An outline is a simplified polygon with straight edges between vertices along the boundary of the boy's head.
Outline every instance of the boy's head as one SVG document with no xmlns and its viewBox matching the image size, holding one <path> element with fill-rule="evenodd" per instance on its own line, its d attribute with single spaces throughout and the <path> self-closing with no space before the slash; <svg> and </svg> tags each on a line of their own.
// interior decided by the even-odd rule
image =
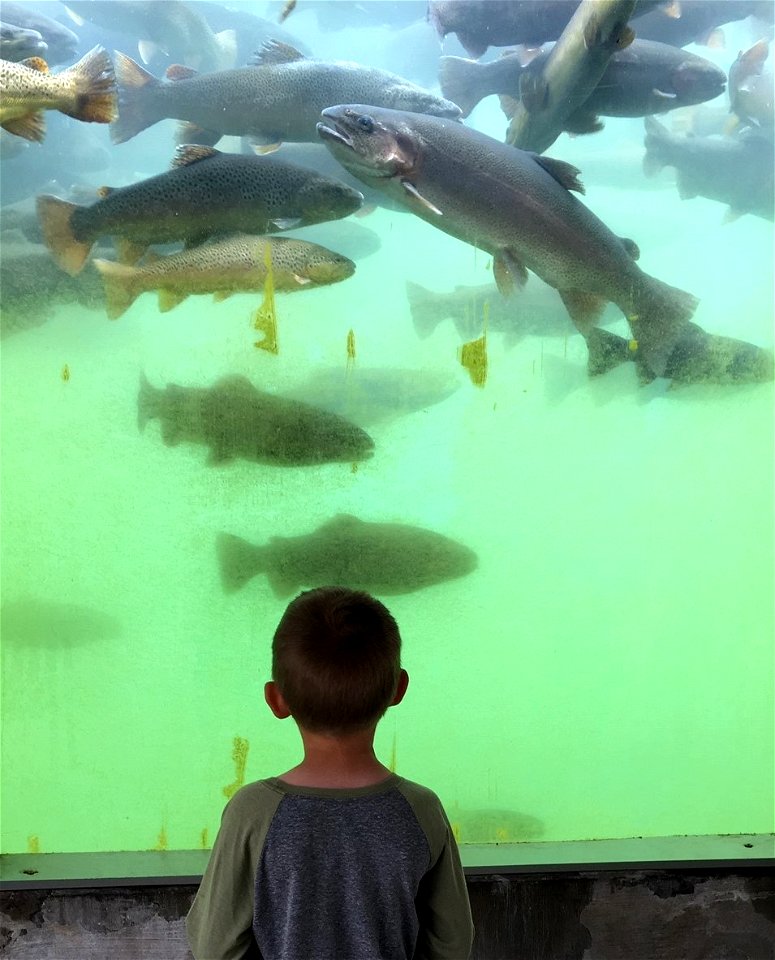
<svg viewBox="0 0 775 960">
<path fill-rule="evenodd" d="M 367 593 L 330 585 L 303 592 L 290 603 L 279 623 L 273 639 L 272 678 L 296 722 L 304 729 L 320 733 L 345 734 L 374 726 L 394 699 L 399 680 L 401 640 L 397 624 L 385 606 Z"/>
</svg>

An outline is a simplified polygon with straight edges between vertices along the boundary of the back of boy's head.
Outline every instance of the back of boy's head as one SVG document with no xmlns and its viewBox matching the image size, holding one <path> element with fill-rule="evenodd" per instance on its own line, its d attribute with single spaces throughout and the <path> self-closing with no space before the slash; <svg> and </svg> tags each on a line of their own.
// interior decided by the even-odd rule
<svg viewBox="0 0 775 960">
<path fill-rule="evenodd" d="M 303 592 L 289 604 L 274 634 L 272 649 L 272 677 L 279 688 L 292 715 L 300 726 L 311 731 L 344 734 L 366 728 L 376 723 L 385 712 L 394 696 L 399 678 L 401 637 L 395 620 L 383 604 L 365 592 L 330 586 Z"/>
</svg>

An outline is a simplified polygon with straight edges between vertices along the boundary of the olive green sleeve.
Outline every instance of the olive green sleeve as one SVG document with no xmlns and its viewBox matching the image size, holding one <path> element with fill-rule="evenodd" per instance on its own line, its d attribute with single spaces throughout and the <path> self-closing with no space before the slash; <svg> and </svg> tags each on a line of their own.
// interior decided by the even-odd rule
<svg viewBox="0 0 775 960">
<path fill-rule="evenodd" d="M 262 960 L 252 930 L 256 870 L 269 826 L 282 795 L 269 789 L 261 781 L 245 786 L 235 794 L 224 809 L 220 828 L 201 884 L 186 920 L 186 929 L 190 947 L 196 960 Z"/>
<path fill-rule="evenodd" d="M 431 866 L 420 883 L 416 904 L 420 928 L 413 960 L 468 960 L 472 948 L 474 929 L 464 874 L 456 842 L 450 825 L 439 799 L 431 790 L 403 779 L 398 788 L 410 804 L 429 842 Z"/>
</svg>

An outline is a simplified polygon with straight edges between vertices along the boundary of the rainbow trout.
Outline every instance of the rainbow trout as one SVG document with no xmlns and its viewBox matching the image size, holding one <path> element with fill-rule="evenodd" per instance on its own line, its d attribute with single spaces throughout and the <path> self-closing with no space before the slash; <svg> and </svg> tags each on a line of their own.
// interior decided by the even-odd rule
<svg viewBox="0 0 775 960">
<path fill-rule="evenodd" d="M 9 132 L 32 141 L 42 141 L 45 135 L 44 110 L 57 110 L 80 121 L 109 123 L 115 118 L 117 106 L 116 89 L 112 63 L 106 51 L 98 45 L 71 67 L 55 75 L 49 74 L 47 62 L 37 56 L 17 63 L 0 59 L 0 126 Z"/>
<path fill-rule="evenodd" d="M 639 251 L 633 242 L 616 237 L 571 191 L 584 192 L 575 166 L 520 150 L 458 123 L 443 119 L 358 105 L 341 105 L 324 110 L 317 131 L 331 151 L 354 176 L 379 188 L 446 233 L 491 253 L 498 288 L 505 293 L 526 282 L 529 269 L 557 289 L 576 327 L 585 335 L 594 327 L 607 301 L 615 303 L 627 318 L 645 361 L 656 375 L 662 375 L 670 353 L 697 306 L 696 298 L 643 272 L 635 261 Z"/>
<path fill-rule="evenodd" d="M 267 276 L 266 247 L 270 249 L 274 290 L 286 292 L 330 284 L 345 279 L 354 273 L 355 266 L 352 261 L 319 245 L 298 239 L 236 235 L 207 243 L 164 257 L 160 257 L 138 267 L 97 259 L 92 261 L 104 280 L 108 317 L 115 319 L 123 314 L 140 294 L 149 291 L 159 291 L 159 311 L 166 312 L 193 294 L 214 294 L 219 301 L 236 292 L 262 291 Z"/>
<path fill-rule="evenodd" d="M 457 119 L 461 112 L 456 105 L 392 73 L 356 63 L 307 59 L 293 47 L 272 40 L 264 45 L 255 66 L 202 75 L 183 67 L 173 66 L 167 72 L 168 82 L 161 82 L 123 54 L 116 54 L 116 68 L 120 92 L 119 117 L 110 130 L 115 143 L 124 142 L 165 117 L 186 121 L 197 129 L 186 133 L 187 141 L 214 144 L 224 135 L 249 136 L 255 144 L 269 148 L 284 142 L 316 141 L 315 127 L 321 110 L 334 103 L 365 102 Z"/>
<path fill-rule="evenodd" d="M 137 262 L 150 244 L 184 240 L 190 247 L 214 235 L 238 232 L 258 234 L 305 226 L 343 217 L 359 209 L 363 198 L 359 192 L 340 182 L 276 158 L 225 154 L 207 146 L 179 146 L 171 170 L 126 187 L 116 189 L 104 188 L 102 198 L 87 208 L 46 195 L 37 198 L 37 208 L 46 244 L 61 268 L 73 276 L 81 270 L 97 238 L 110 235 L 119 239 L 119 255 L 124 262 Z"/>
</svg>

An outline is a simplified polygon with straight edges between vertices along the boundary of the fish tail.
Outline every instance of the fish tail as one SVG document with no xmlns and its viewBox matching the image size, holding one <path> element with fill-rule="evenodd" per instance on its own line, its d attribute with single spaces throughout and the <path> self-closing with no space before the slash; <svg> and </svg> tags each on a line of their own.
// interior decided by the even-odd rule
<svg viewBox="0 0 775 960">
<path fill-rule="evenodd" d="M 159 395 L 162 391 L 155 389 L 147 378 L 144 372 L 141 372 L 138 396 L 138 430 L 142 432 L 149 420 L 157 418 L 160 414 Z"/>
<path fill-rule="evenodd" d="M 483 87 L 483 72 L 482 65 L 475 61 L 464 58 L 452 56 L 442 56 L 439 62 L 439 82 L 443 96 L 458 105 L 461 109 L 463 117 L 467 117 L 478 103 L 487 95 L 487 91 Z"/>
<path fill-rule="evenodd" d="M 123 314 L 143 291 L 138 281 L 138 271 L 133 267 L 125 264 L 99 259 L 94 259 L 93 264 L 101 274 L 104 285 L 107 315 L 111 320 L 116 319 Z"/>
<path fill-rule="evenodd" d="M 672 286 L 646 274 L 643 274 L 631 311 L 625 311 L 634 337 L 637 342 L 639 355 L 655 376 L 663 376 L 668 359 L 677 342 L 685 332 L 686 326 L 693 316 L 699 301 L 692 294 Z"/>
<path fill-rule="evenodd" d="M 84 242 L 77 239 L 73 230 L 72 221 L 73 213 L 80 208 L 77 205 L 50 195 L 39 195 L 36 201 L 36 209 L 46 245 L 60 268 L 72 276 L 80 273 L 92 247 L 92 242 Z"/>
<path fill-rule="evenodd" d="M 643 169 L 646 176 L 651 177 L 657 174 L 666 166 L 671 164 L 670 148 L 672 136 L 665 126 L 651 116 L 647 116 L 644 120 L 646 135 L 644 141 L 646 152 L 643 159 Z"/>
<path fill-rule="evenodd" d="M 265 549 L 258 547 L 241 538 L 231 534 L 219 533 L 216 539 L 216 546 L 222 586 L 225 593 L 232 593 L 237 591 L 241 588 L 253 577 L 265 569 L 264 557 Z"/>
<path fill-rule="evenodd" d="M 111 138 L 115 144 L 127 141 L 159 119 L 151 109 L 155 94 L 161 87 L 159 80 L 126 55 L 117 51 L 115 55 L 115 70 L 119 92 L 119 107 L 118 116 L 111 126 Z"/>
<path fill-rule="evenodd" d="M 74 65 L 61 73 L 59 79 L 67 78 L 73 84 L 74 98 L 72 104 L 66 107 L 60 108 L 63 113 L 76 119 L 87 122 L 110 123 L 116 118 L 118 111 L 118 102 L 116 82 L 113 65 L 106 50 L 98 44 Z"/>
<path fill-rule="evenodd" d="M 626 362 L 635 358 L 634 342 L 611 332 L 594 326 L 585 337 L 588 350 L 588 372 L 590 376 L 599 376 L 613 369 Z"/>
<path fill-rule="evenodd" d="M 424 339 L 432 334 L 440 322 L 438 311 L 434 309 L 434 294 L 422 286 L 410 281 L 406 281 L 406 294 L 415 331 L 420 339 Z"/>
</svg>

